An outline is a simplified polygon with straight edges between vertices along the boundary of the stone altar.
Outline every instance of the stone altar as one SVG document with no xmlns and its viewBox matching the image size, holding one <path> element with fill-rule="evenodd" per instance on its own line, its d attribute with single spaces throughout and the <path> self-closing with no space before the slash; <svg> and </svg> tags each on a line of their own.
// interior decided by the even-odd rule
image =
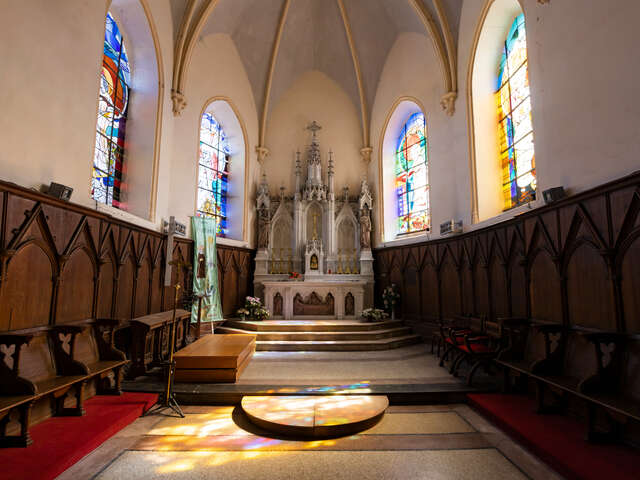
<svg viewBox="0 0 640 480">
<path fill-rule="evenodd" d="M 373 258 L 371 250 L 371 224 L 373 201 L 367 181 L 363 179 L 358 196 L 351 196 L 347 187 L 342 188 L 342 194 L 336 195 L 334 181 L 334 160 L 332 152 L 328 151 L 326 181 L 324 176 L 318 134 L 322 127 L 314 121 L 307 128 L 311 133 L 311 142 L 307 149 L 304 174 L 300 150 L 295 155 L 295 190 L 288 195 L 282 186 L 278 195 L 272 196 L 265 173 L 257 191 L 256 203 L 258 221 L 258 247 L 254 280 L 255 295 L 261 297 L 274 318 L 314 317 L 341 318 L 358 316 L 363 309 L 373 306 Z M 288 281 L 290 272 L 301 273 L 303 281 Z M 334 303 L 333 309 L 329 309 L 327 297 L 330 293 Z M 285 281 L 295 286 L 282 285 Z M 298 299 L 293 307 L 296 294 Z"/>
</svg>

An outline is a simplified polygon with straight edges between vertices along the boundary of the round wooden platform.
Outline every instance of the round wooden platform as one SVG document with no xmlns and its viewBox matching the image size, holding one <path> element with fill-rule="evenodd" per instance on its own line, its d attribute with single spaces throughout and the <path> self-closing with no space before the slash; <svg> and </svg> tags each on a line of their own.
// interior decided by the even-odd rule
<svg viewBox="0 0 640 480">
<path fill-rule="evenodd" d="M 318 438 L 328 438 L 351 435 L 372 427 L 382 418 L 389 404 L 388 397 L 381 395 L 332 395 L 328 396 L 246 396 L 242 398 L 241 407 L 252 423 L 266 430 L 289 436 L 296 436 Z"/>
</svg>

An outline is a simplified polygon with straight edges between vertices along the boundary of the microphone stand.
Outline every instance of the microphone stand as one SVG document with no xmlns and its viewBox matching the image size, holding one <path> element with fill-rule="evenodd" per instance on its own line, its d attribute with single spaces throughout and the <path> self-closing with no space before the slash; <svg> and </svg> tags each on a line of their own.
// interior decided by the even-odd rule
<svg viewBox="0 0 640 480">
<path fill-rule="evenodd" d="M 156 414 L 161 414 L 174 417 L 184 418 L 184 415 L 176 400 L 173 392 L 173 388 L 175 369 L 174 351 L 175 345 L 176 312 L 179 295 L 180 285 L 176 282 L 175 291 L 174 303 L 170 336 L 169 355 L 168 361 L 162 363 L 166 370 L 167 374 L 165 389 L 162 396 L 155 405 L 144 414 L 144 416 Z M 175 415 L 163 411 L 169 408 Z"/>
</svg>

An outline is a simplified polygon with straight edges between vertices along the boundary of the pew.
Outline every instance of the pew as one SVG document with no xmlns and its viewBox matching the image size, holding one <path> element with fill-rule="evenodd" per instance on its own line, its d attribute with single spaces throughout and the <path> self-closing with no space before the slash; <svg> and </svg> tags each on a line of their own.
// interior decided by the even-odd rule
<svg viewBox="0 0 640 480">
<path fill-rule="evenodd" d="M 89 320 L 84 322 L 55 326 L 38 327 L 27 330 L 8 332 L 0 335 L 0 351 L 4 356 L 0 362 L 0 447 L 26 447 L 32 443 L 28 430 L 30 422 L 31 410 L 36 401 L 47 397 L 52 403 L 52 411 L 55 416 L 80 416 L 84 414 L 83 405 L 84 388 L 89 380 L 96 379 L 104 385 L 98 387 L 99 393 L 119 394 L 121 369 L 127 362 L 123 353 L 116 350 L 112 344 L 114 324 L 109 320 Z M 18 411 L 19 433 L 9 435 L 8 426 L 14 411 Z M 112 371 L 115 378 L 113 387 L 103 387 L 108 380 Z M 65 406 L 65 401 L 70 392 L 73 397 L 72 407 Z"/>
<path fill-rule="evenodd" d="M 149 368 L 158 365 L 168 357 L 169 343 L 173 314 L 172 310 L 135 318 L 130 321 L 131 337 L 131 356 L 132 364 L 127 374 L 128 378 L 133 379 L 147 373 Z M 178 350 L 186 346 L 190 323 L 191 313 L 185 310 L 176 309 L 176 326 L 175 349 Z"/>
<path fill-rule="evenodd" d="M 623 425 L 631 420 L 640 422 L 640 408 L 637 400 L 629 396 L 627 391 L 621 388 L 627 347 L 634 340 L 632 335 L 577 327 L 567 327 L 559 324 L 543 323 L 533 320 L 521 320 L 518 325 L 514 323 L 503 327 L 508 331 L 509 345 L 494 361 L 504 369 L 504 385 L 506 392 L 512 389 L 511 375 L 534 381 L 538 413 L 561 413 L 566 411 L 568 396 L 579 399 L 585 403 L 587 408 L 587 440 L 596 442 L 607 441 L 616 441 L 621 438 Z M 598 413 L 604 413 L 609 425 L 609 431 L 598 431 Z M 542 349 L 533 347 L 536 336 L 542 339 Z M 531 355 L 535 352 L 539 353 L 536 358 Z"/>
</svg>

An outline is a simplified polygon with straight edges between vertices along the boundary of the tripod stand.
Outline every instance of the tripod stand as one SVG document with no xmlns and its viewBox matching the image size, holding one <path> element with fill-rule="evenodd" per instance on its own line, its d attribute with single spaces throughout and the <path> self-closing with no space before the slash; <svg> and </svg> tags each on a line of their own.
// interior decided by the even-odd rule
<svg viewBox="0 0 640 480">
<path fill-rule="evenodd" d="M 169 357 L 168 361 L 162 362 L 162 366 L 166 369 L 166 380 L 165 389 L 162 396 L 154 406 L 145 413 L 145 415 L 160 414 L 184 418 L 184 415 L 175 398 L 173 391 L 173 382 L 175 371 L 174 349 L 175 345 L 176 312 L 180 286 L 178 283 L 174 286 L 175 290 L 174 305 L 172 319 L 169 349 Z M 170 409 L 175 415 L 164 413 L 165 409 Z"/>
</svg>

